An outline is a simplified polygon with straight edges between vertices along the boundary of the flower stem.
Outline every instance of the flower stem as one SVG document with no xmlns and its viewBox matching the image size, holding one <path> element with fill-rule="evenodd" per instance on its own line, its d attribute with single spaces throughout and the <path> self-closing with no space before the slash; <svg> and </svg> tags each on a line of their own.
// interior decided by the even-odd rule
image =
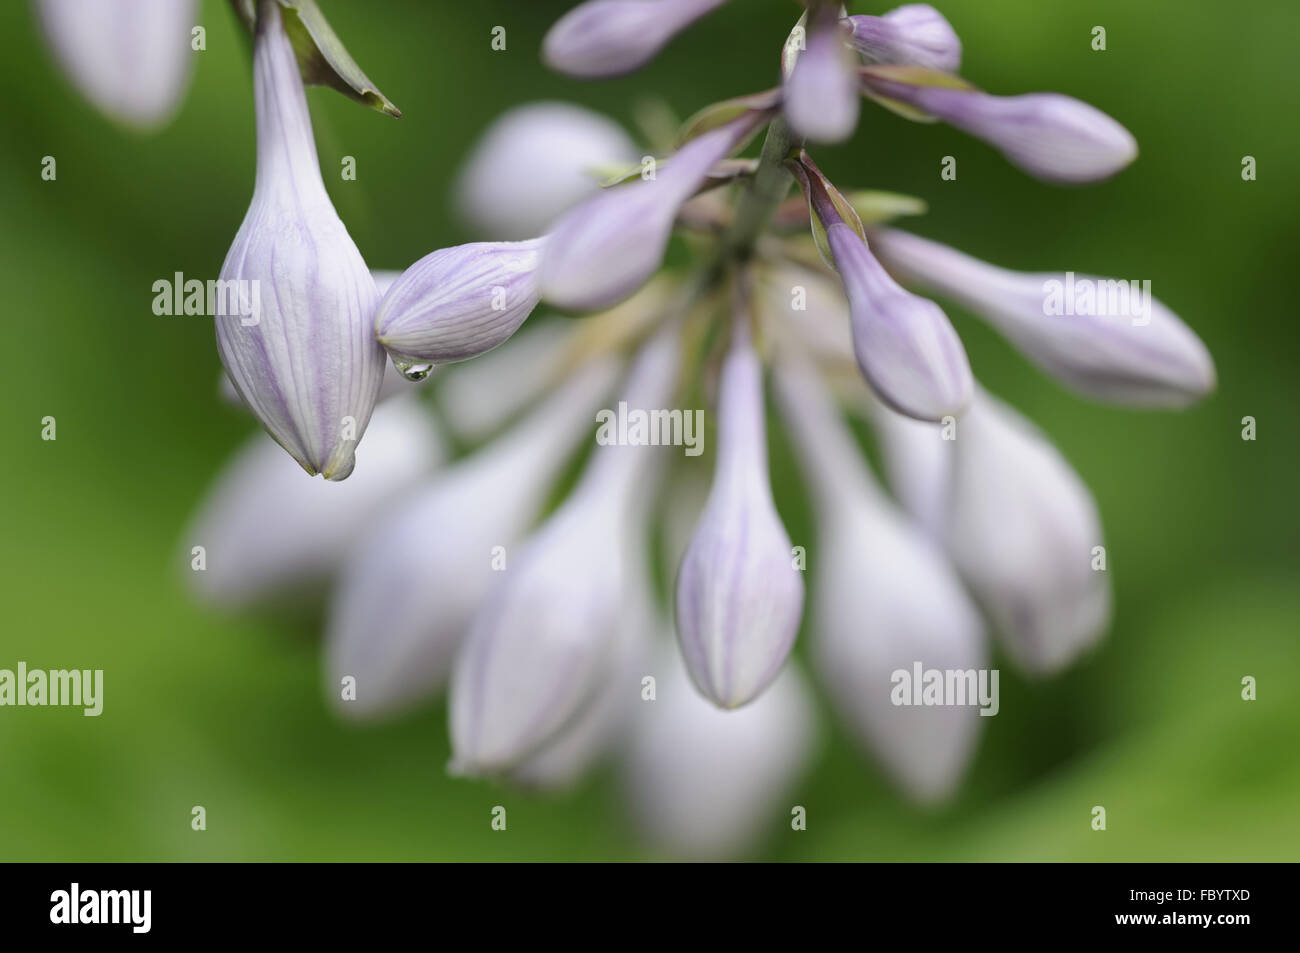
<svg viewBox="0 0 1300 953">
<path fill-rule="evenodd" d="M 735 217 L 722 242 L 720 258 L 745 258 L 750 255 L 757 240 L 767 226 L 777 207 L 788 193 L 792 178 L 784 163 L 797 143 L 796 137 L 782 117 L 778 116 L 769 125 L 760 156 L 758 167 L 739 199 Z"/>
</svg>

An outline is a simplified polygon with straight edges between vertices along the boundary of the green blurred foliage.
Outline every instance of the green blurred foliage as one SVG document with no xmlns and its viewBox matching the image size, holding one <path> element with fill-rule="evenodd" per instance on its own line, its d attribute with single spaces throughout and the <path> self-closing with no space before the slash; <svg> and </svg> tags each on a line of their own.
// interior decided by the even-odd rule
<svg viewBox="0 0 1300 953">
<path fill-rule="evenodd" d="M 787 859 L 1294 859 L 1300 858 L 1300 687 L 1296 418 L 1300 410 L 1294 294 L 1300 203 L 1300 87 L 1289 74 L 1300 9 L 1292 0 L 1054 4 L 1033 0 L 939 2 L 964 41 L 966 76 L 990 91 L 1062 90 L 1100 106 L 1134 131 L 1143 147 L 1138 163 L 1107 185 L 1061 190 L 1034 183 L 985 146 L 942 126 L 919 126 L 869 108 L 853 142 L 817 155 L 838 185 L 913 192 L 932 205 L 917 229 L 1002 265 L 1142 277 L 1205 338 L 1219 365 L 1219 393 L 1187 414 L 1147 414 L 1090 405 L 1061 391 L 970 317 L 951 309 L 981 380 L 1048 430 L 1093 489 L 1104 514 L 1117 620 L 1101 650 L 1060 678 L 1033 684 L 1004 672 L 1001 714 L 989 724 L 967 786 L 950 808 L 925 814 L 900 801 L 825 710 L 826 745 L 796 801 L 808 807 L 809 830 L 794 834 L 779 815 L 757 856 Z M 118 131 L 78 99 L 47 58 L 27 3 L 0 4 L 0 77 L 7 92 L 0 141 L 0 277 L 10 338 L 0 352 L 3 385 L 0 561 L 5 603 L 0 666 L 105 668 L 105 715 L 93 720 L 72 709 L 0 709 L 0 859 L 604 859 L 655 856 L 636 843 L 609 773 L 567 798 L 531 797 L 445 776 L 448 745 L 441 702 L 389 726 L 341 725 L 323 703 L 316 620 L 215 617 L 194 607 L 184 591 L 177 536 L 214 471 L 254 425 L 215 398 L 218 364 L 210 323 L 152 315 L 152 281 L 165 276 L 215 276 L 252 193 L 254 143 L 248 46 L 225 2 L 205 0 L 206 45 L 178 120 L 151 137 Z M 536 50 L 565 0 L 386 0 L 322 5 L 355 58 L 405 115 L 393 121 L 323 89 L 309 93 L 326 183 L 371 266 L 395 268 L 468 237 L 451 216 L 451 177 L 476 134 L 508 105 L 551 97 L 578 101 L 632 124 L 638 103 L 659 96 L 681 117 L 710 101 L 774 85 L 779 47 L 799 11 L 789 0 L 736 0 L 675 41 L 646 71 L 607 83 L 578 83 L 545 71 Z M 783 444 L 776 443 L 776 484 L 796 540 L 813 536 Z M 509 835 L 491 832 L 488 811 L 509 804 Z M 344 154 L 357 156 L 357 182 L 332 175 Z M 1240 701 L 1240 678 L 1258 677 L 1259 701 Z M 939 180 L 942 156 L 958 157 L 958 181 Z M 42 416 L 58 417 L 58 442 L 40 440 Z M 43 155 L 58 157 L 58 182 L 40 180 Z M 207 807 L 208 831 L 189 830 L 193 804 Z M 1105 805 L 1109 830 L 1090 831 L 1090 808 Z M 1257 156 L 1259 181 L 1241 181 L 1241 158 Z M 1242 416 L 1258 418 L 1259 440 L 1240 440 Z M 490 29 L 507 27 L 508 51 L 491 51 Z M 1107 27 L 1108 50 L 1090 50 L 1092 26 Z"/>
</svg>

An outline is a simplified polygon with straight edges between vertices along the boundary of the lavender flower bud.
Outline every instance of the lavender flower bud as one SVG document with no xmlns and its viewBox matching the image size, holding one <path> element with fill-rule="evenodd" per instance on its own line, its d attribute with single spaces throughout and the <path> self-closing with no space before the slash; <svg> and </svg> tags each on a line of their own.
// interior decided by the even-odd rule
<svg viewBox="0 0 1300 953">
<path fill-rule="evenodd" d="M 941 420 L 944 416 L 960 414 L 971 400 L 973 380 L 964 347 L 944 312 L 933 302 L 905 291 L 891 278 L 850 225 L 839 222 L 827 226 L 827 238 L 850 303 L 854 345 L 859 367 L 879 398 L 901 413 L 922 420 Z"/>
<path fill-rule="evenodd" d="M 654 447 L 609 445 L 596 447 L 575 490 L 529 541 L 478 612 L 454 669 L 450 700 L 455 772 L 491 775 L 514 770 L 555 741 L 596 698 L 618 661 L 619 632 L 624 628 L 635 563 L 628 555 L 629 540 L 635 538 L 648 485 L 655 475 Z M 624 394 L 629 406 L 663 406 L 677 380 L 677 335 L 665 333 L 646 346 L 636 360 Z"/>
<path fill-rule="evenodd" d="M 539 102 L 512 108 L 493 122 L 481 136 L 463 167 L 453 194 L 461 217 L 487 237 L 521 240 L 544 233 L 561 213 L 599 190 L 597 170 L 632 165 L 641 155 L 632 141 L 618 124 L 592 111 L 564 102 Z"/>
<path fill-rule="evenodd" d="M 656 700 L 641 703 L 635 712 L 624 785 L 646 842 L 669 856 L 703 860 L 726 859 L 743 853 L 757 841 L 770 821 L 773 830 L 784 825 L 780 816 L 810 763 L 817 744 L 817 728 L 810 690 L 796 665 L 787 666 L 766 693 L 742 709 L 724 712 L 699 695 L 683 669 L 680 654 L 664 645 L 656 669 Z"/>
<path fill-rule="evenodd" d="M 870 64 L 913 66 L 955 74 L 960 69 L 962 50 L 960 39 L 941 13 L 927 4 L 906 4 L 879 17 L 863 15 L 851 16 L 842 21 L 850 30 L 851 44 Z"/>
<path fill-rule="evenodd" d="M 339 486 L 303 480 L 300 471 L 266 435 L 256 433 L 217 476 L 183 541 L 187 553 L 193 546 L 204 546 L 205 570 L 188 574 L 192 586 L 204 601 L 228 610 L 274 602 L 293 602 L 304 596 L 316 596 L 342 565 L 352 544 L 389 502 L 432 472 L 446 454 L 434 421 L 416 400 L 408 398 L 393 401 L 376 411 L 363 455 L 369 466 L 354 478 Z"/>
<path fill-rule="evenodd" d="M 783 111 L 793 130 L 801 136 L 816 142 L 837 143 L 848 139 L 856 128 L 860 104 L 857 71 L 857 59 L 845 42 L 845 37 L 833 5 L 823 4 L 811 16 L 806 48 L 799 55 L 783 89 Z"/>
<path fill-rule="evenodd" d="M 221 279 L 254 289 L 253 314 L 216 316 L 217 339 L 222 362 L 242 398 L 270 434 L 312 475 L 321 472 L 328 480 L 342 480 L 352 472 L 356 449 L 371 415 L 383 377 L 385 356 L 372 331 L 377 297 L 374 281 L 353 241 L 332 206 L 321 179 L 302 82 L 292 46 L 282 26 L 279 4 L 263 4 L 253 53 L 258 132 L 257 178 L 252 202 L 221 271 Z"/>
<path fill-rule="evenodd" d="M 814 569 L 814 657 L 840 711 L 894 780 L 915 800 L 927 803 L 943 800 L 953 792 L 973 754 L 979 725 L 979 697 L 964 706 L 899 706 L 894 696 L 895 672 L 921 669 L 966 672 L 985 669 L 987 654 L 981 618 L 940 549 L 906 519 L 875 484 L 852 437 L 818 379 L 805 368 L 780 367 L 775 388 L 816 508 L 819 556 Z"/>
<path fill-rule="evenodd" d="M 605 361 L 588 364 L 509 433 L 446 470 L 427 486 L 397 503 L 362 539 L 342 571 L 327 625 L 326 648 L 329 694 L 344 714 L 356 717 L 381 715 L 405 708 L 442 687 L 456 649 L 482 601 L 497 578 L 500 558 L 511 572 L 515 544 L 525 535 L 577 440 L 590 431 L 591 416 L 614 382 L 617 364 Z M 356 678 L 356 700 L 341 702 L 338 687 L 345 676 Z"/>
<path fill-rule="evenodd" d="M 542 297 L 558 307 L 575 310 L 596 310 L 606 308 L 629 296 L 652 276 L 662 263 L 679 207 L 691 197 L 705 180 L 714 164 L 729 155 L 753 129 L 760 116 L 748 113 L 740 118 L 691 140 L 655 170 L 654 176 L 609 188 L 568 212 L 554 226 L 541 259 L 540 278 Z"/>
<path fill-rule="evenodd" d="M 1030 673 L 1047 675 L 1065 667 L 1100 638 L 1110 618 L 1110 589 L 1104 563 L 1103 538 L 1096 507 L 1089 491 L 1055 447 L 1018 413 L 982 391 L 961 423 L 956 441 L 947 546 L 961 574 L 992 618 L 1009 654 Z"/>
<path fill-rule="evenodd" d="M 867 67 L 862 72 L 864 87 L 871 92 L 921 110 L 993 145 L 1013 164 L 1043 181 L 1068 184 L 1099 181 L 1117 173 L 1137 158 L 1137 140 L 1121 125 L 1098 109 L 1071 97 L 1054 93 L 1037 93 L 1006 97 L 994 96 L 975 89 L 911 83 L 895 67 Z"/>
<path fill-rule="evenodd" d="M 743 316 L 734 325 L 732 348 L 723 365 L 718 393 L 718 453 L 711 492 L 678 572 L 675 599 L 677 630 L 688 670 L 699 689 L 722 708 L 735 708 L 753 700 L 772 682 L 785 663 L 798 631 L 805 593 L 800 571 L 794 567 L 791 544 L 774 505 L 769 483 L 761 366 Z"/>
<path fill-rule="evenodd" d="M 557 71 L 580 78 L 595 78 L 615 76 L 634 71 L 652 59 L 675 34 L 727 0 L 589 0 L 571 10 L 553 25 L 543 40 L 542 57 L 546 64 Z"/>
<path fill-rule="evenodd" d="M 872 244 L 887 267 L 902 279 L 949 298 L 980 315 L 1024 352 L 1033 362 L 1080 394 L 1096 399 L 1143 406 L 1180 407 L 1196 402 L 1214 389 L 1216 378 L 1213 360 L 1201 340 L 1174 313 L 1135 283 L 1058 273 L 1019 273 L 987 264 L 948 247 L 905 232 L 883 229 L 872 233 Z M 1123 309 L 1103 302 L 1083 313 L 1049 313 L 1049 294 L 1054 288 L 1084 287 L 1122 291 Z"/>
<path fill-rule="evenodd" d="M 89 4 L 83 0 L 37 0 L 36 9 L 54 57 L 78 91 L 110 118 L 131 126 L 150 128 L 164 124 L 174 113 L 189 82 L 192 60 L 190 33 L 198 17 L 195 0 L 98 0 Z"/>
<path fill-rule="evenodd" d="M 473 243 L 435 251 L 416 262 L 399 277 L 382 299 L 375 317 L 375 334 L 397 366 L 450 363 L 473 358 L 500 345 L 512 335 L 536 306 L 538 299 L 536 271 L 544 238 L 521 242 Z"/>
</svg>

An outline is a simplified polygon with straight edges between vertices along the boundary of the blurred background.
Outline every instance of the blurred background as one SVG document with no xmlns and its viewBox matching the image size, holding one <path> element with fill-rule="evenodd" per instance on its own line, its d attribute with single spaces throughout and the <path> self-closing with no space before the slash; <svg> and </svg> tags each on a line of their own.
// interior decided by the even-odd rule
<svg viewBox="0 0 1300 953">
<path fill-rule="evenodd" d="M 1015 676 L 1002 656 L 1001 714 L 989 720 L 967 784 L 948 808 L 922 812 L 901 800 L 823 706 L 823 744 L 792 802 L 808 808 L 808 830 L 794 834 L 781 813 L 751 856 L 770 859 L 1121 860 L 1300 859 L 1300 513 L 1295 493 L 1300 381 L 1294 286 L 1300 243 L 1300 86 L 1290 77 L 1300 6 L 1289 0 L 1202 3 L 1113 0 L 1066 6 L 1025 0 L 935 2 L 965 42 L 965 76 L 994 93 L 1058 89 L 1099 106 L 1135 132 L 1143 153 L 1113 183 L 1060 190 L 1029 180 L 985 146 L 941 125 L 921 126 L 869 108 L 852 143 L 818 152 L 819 164 L 840 186 L 893 189 L 927 198 L 931 214 L 910 227 L 1000 265 L 1142 278 L 1205 339 L 1218 364 L 1219 393 L 1186 414 L 1140 413 L 1090 405 L 1065 393 L 958 308 L 950 308 L 980 379 L 1047 430 L 1095 493 L 1106 528 L 1117 620 L 1100 650 L 1060 678 L 1032 684 Z M 531 796 L 446 776 L 449 745 L 441 700 L 388 725 L 343 724 L 323 701 L 317 614 L 223 617 L 197 607 L 184 588 L 177 539 L 214 474 L 256 424 L 216 398 L 218 362 L 210 319 L 155 317 L 152 283 L 175 273 L 214 278 L 246 209 L 253 185 L 254 137 L 249 48 L 225 0 L 204 0 L 207 51 L 195 53 L 193 84 L 174 123 L 149 136 L 117 129 L 78 97 L 50 60 L 28 3 L 0 4 L 0 75 L 7 90 L 0 141 L 0 278 L 10 339 L 0 350 L 3 409 L 0 666 L 104 668 L 105 714 L 86 719 L 78 709 L 0 708 L 0 860 L 286 859 L 635 859 L 661 856 L 637 839 L 608 770 L 567 796 Z M 394 121 L 321 89 L 308 91 L 327 188 L 371 267 L 401 269 L 433 249 L 471 239 L 453 216 L 452 177 L 477 134 L 506 107 L 539 99 L 571 99 L 632 125 L 638 105 L 657 96 L 682 118 L 707 102 L 775 85 L 780 45 L 800 11 L 788 0 L 735 0 L 678 38 L 643 72 L 592 85 L 550 74 L 538 61 L 539 41 L 569 0 L 321 2 L 356 61 L 405 114 Z M 794 540 L 812 535 L 786 444 L 773 445 L 774 486 Z M 330 174 L 344 154 L 358 157 L 356 182 Z M 509 834 L 490 830 L 488 811 L 509 805 Z M 939 180 L 940 157 L 958 156 L 958 180 Z M 190 831 L 190 808 L 207 808 L 208 830 Z M 1105 805 L 1109 830 L 1092 832 L 1089 811 Z M 58 441 L 39 439 L 43 416 L 57 417 Z M 1240 700 L 1244 675 L 1258 678 L 1258 701 Z M 42 156 L 58 158 L 57 181 L 41 180 Z M 1257 157 L 1258 181 L 1241 180 L 1244 155 Z M 1244 415 L 1258 419 L 1258 440 L 1240 439 Z M 490 49 L 494 25 L 507 27 L 507 51 Z M 1090 49 L 1093 26 L 1107 28 L 1106 51 Z M 852 13 L 882 13 L 889 6 L 854 3 Z"/>
</svg>

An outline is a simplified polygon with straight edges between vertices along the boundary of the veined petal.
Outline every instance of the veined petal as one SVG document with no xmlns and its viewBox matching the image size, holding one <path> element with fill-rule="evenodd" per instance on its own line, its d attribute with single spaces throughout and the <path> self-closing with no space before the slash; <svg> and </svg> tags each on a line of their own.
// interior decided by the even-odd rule
<svg viewBox="0 0 1300 953">
<path fill-rule="evenodd" d="M 436 469 L 446 452 L 434 419 L 410 397 L 393 401 L 376 412 L 363 455 L 368 466 L 353 479 L 339 485 L 303 480 L 300 471 L 265 434 L 255 433 L 216 478 L 183 541 L 186 551 L 201 544 L 205 551 L 205 570 L 187 574 L 192 587 L 203 600 L 226 610 L 317 595 L 344 563 L 351 546 L 386 506 Z"/>
<path fill-rule="evenodd" d="M 1179 407 L 1196 402 L 1215 388 L 1216 376 L 1213 361 L 1203 342 L 1177 316 L 1138 283 L 1056 272 L 1020 273 L 993 266 L 938 243 L 893 228 L 872 232 L 872 244 L 886 266 L 903 280 L 949 298 L 981 316 L 1017 346 L 1030 360 L 1080 394 L 1096 399 L 1142 406 Z M 1049 313 L 1053 293 L 1086 286 L 1099 292 L 1095 307 L 1082 309 L 1087 313 Z M 1112 308 L 1109 298 L 1123 299 Z"/>
<path fill-rule="evenodd" d="M 688 142 L 657 169 L 654 176 L 607 189 L 568 212 L 555 224 L 542 256 L 539 279 L 543 298 L 558 307 L 575 310 L 605 309 L 630 295 L 653 275 L 661 264 L 679 207 L 699 189 L 713 165 L 732 152 L 760 121 L 759 116 L 748 114 Z"/>
<path fill-rule="evenodd" d="M 854 346 L 860 369 L 878 396 L 897 411 L 918 419 L 935 420 L 962 413 L 972 397 L 973 379 L 963 345 L 946 316 L 936 303 L 905 291 L 886 272 L 853 229 L 841 221 L 827 226 L 827 238 L 850 303 Z"/>
<path fill-rule="evenodd" d="M 969 706 L 900 706 L 894 702 L 895 673 L 927 670 L 973 672 L 987 666 L 987 650 L 980 616 L 939 547 L 903 516 L 875 484 L 852 437 L 820 381 L 809 369 L 785 363 L 777 369 L 776 393 L 812 493 L 818 528 L 817 558 L 814 574 L 814 657 L 841 713 L 895 782 L 914 799 L 928 804 L 951 796 L 973 754 L 980 720 L 974 698 Z"/>
<path fill-rule="evenodd" d="M 35 6 L 54 57 L 80 93 L 110 118 L 140 128 L 154 128 L 171 119 L 188 85 L 192 67 L 191 32 L 197 21 L 197 4 L 192 0 L 38 0 Z"/>
<path fill-rule="evenodd" d="M 1112 176 L 1135 160 L 1138 150 L 1136 140 L 1121 124 L 1096 108 L 1071 97 L 1054 93 L 1036 93 L 1007 97 L 996 96 L 974 89 L 903 83 L 872 76 L 869 69 L 863 72 L 863 84 L 872 92 L 911 105 L 995 146 L 1011 162 L 1031 175 L 1046 181 L 1067 184 L 1094 182 Z"/>
<path fill-rule="evenodd" d="M 581 78 L 610 77 L 634 71 L 653 58 L 673 36 L 699 18 L 722 4 L 727 0 L 589 0 L 571 10 L 552 26 L 543 41 L 542 56 L 545 63 L 557 71 Z"/>
<path fill-rule="evenodd" d="M 826 4 L 819 7 L 809 26 L 806 49 L 800 53 L 783 89 L 783 111 L 793 130 L 801 136 L 816 142 L 839 143 L 850 137 L 856 127 L 860 105 L 856 57 L 846 43 L 845 31 L 840 27 L 834 5 Z"/>
<path fill-rule="evenodd" d="M 991 616 L 1008 653 L 1028 672 L 1045 675 L 1060 671 L 1102 636 L 1111 616 L 1108 572 L 1093 568 L 1103 539 L 1095 502 L 1086 486 L 1055 447 L 1018 413 L 986 393 L 980 392 L 961 422 L 954 448 L 951 504 L 946 528 L 948 549 L 962 575 Z"/>
<path fill-rule="evenodd" d="M 718 398 L 718 452 L 711 492 L 678 572 L 675 597 L 677 631 L 688 670 L 699 689 L 721 707 L 734 708 L 754 700 L 772 681 L 783 667 L 797 635 L 803 608 L 804 589 L 801 572 L 795 568 L 790 540 L 774 506 L 769 482 L 761 367 L 743 317 L 735 323 L 732 347 L 722 367 Z"/>
<path fill-rule="evenodd" d="M 495 348 L 510 337 L 536 306 L 538 299 L 536 271 L 544 238 L 521 242 L 475 243 L 437 250 L 412 265 L 393 284 L 380 303 L 375 319 L 376 337 L 396 362 L 441 364 L 467 360 Z"/>
<path fill-rule="evenodd" d="M 538 102 L 515 107 L 500 116 L 486 129 L 464 163 L 453 195 L 461 217 L 486 236 L 520 241 L 545 232 L 564 211 L 600 190 L 596 170 L 632 165 L 641 156 L 633 142 L 618 124 L 597 113 L 565 102 Z"/>
<path fill-rule="evenodd" d="M 260 21 L 253 55 L 258 124 L 257 180 L 253 200 L 223 266 L 220 279 L 251 290 L 251 314 L 219 315 L 215 318 L 218 347 L 225 369 L 245 403 L 268 431 L 310 474 L 323 473 L 327 479 L 342 480 L 352 472 L 356 447 L 368 424 L 383 377 L 386 356 L 372 334 L 377 296 L 373 278 L 329 200 L 320 175 L 303 88 L 292 46 L 282 27 L 278 4 L 267 4 Z"/>
<path fill-rule="evenodd" d="M 494 568 L 502 557 L 513 568 L 515 546 L 526 534 L 575 444 L 590 431 L 592 416 L 614 382 L 618 366 L 609 360 L 586 365 L 506 435 L 448 468 L 432 482 L 401 500 L 362 538 L 341 573 L 326 630 L 327 693 L 343 714 L 360 718 L 381 715 L 405 708 L 442 688 L 455 651 L 484 597 L 502 573 Z M 356 678 L 356 701 L 340 702 L 338 686 L 345 675 Z"/>
<path fill-rule="evenodd" d="M 930 5 L 917 3 L 901 6 L 879 17 L 863 15 L 850 16 L 843 21 L 850 30 L 850 43 L 870 64 L 912 66 L 952 73 L 960 69 L 962 50 L 960 39 L 944 16 Z"/>
</svg>

